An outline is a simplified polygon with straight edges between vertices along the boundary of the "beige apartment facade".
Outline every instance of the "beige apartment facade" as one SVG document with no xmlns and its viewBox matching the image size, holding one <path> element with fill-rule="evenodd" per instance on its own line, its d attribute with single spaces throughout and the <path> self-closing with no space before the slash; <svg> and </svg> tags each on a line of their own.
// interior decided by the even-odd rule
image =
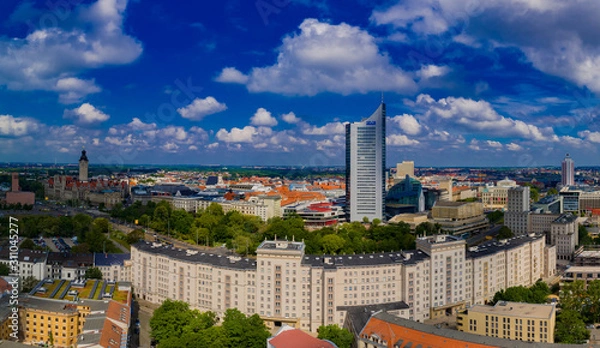
<svg viewBox="0 0 600 348">
<path fill-rule="evenodd" d="M 554 305 L 546 304 L 534 304 L 500 301 L 495 306 L 477 305 L 471 307 L 457 315 L 457 326 L 460 331 L 486 336 L 497 337 L 507 339 L 531 342 L 541 342 L 554 343 L 554 331 L 556 319 L 556 311 Z"/>
<path fill-rule="evenodd" d="M 319 326 L 333 324 L 342 325 L 349 307 L 380 304 L 401 303 L 406 307 L 406 319 L 421 321 L 456 312 L 472 304 L 482 304 L 493 297 L 495 291 L 508 287 L 507 277 L 517 279 L 519 285 L 531 285 L 539 278 L 546 276 L 544 236 L 532 235 L 513 239 L 504 244 L 490 245 L 479 251 L 467 251 L 464 240 L 448 235 L 426 237 L 418 240 L 417 250 L 358 255 L 305 255 L 305 243 L 292 241 L 265 241 L 258 247 L 256 259 L 245 258 L 179 249 L 143 242 L 133 245 L 131 251 L 133 287 L 137 296 L 158 305 L 167 299 L 181 300 L 202 311 L 215 311 L 220 317 L 227 308 L 235 307 L 247 314 L 259 314 L 270 327 L 286 324 L 305 330 L 315 332 Z M 510 262 L 514 262 L 514 255 L 528 258 L 514 269 Z M 487 288 L 479 288 L 479 282 L 486 284 Z"/>
</svg>

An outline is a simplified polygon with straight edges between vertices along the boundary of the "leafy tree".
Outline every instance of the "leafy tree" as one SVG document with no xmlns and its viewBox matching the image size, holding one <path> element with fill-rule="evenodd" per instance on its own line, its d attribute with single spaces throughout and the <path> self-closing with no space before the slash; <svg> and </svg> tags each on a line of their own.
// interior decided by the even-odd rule
<svg viewBox="0 0 600 348">
<path fill-rule="evenodd" d="M 105 234 L 109 233 L 111 229 L 109 221 L 105 218 L 95 218 L 92 224 L 92 230 L 93 232 L 97 232 Z"/>
<path fill-rule="evenodd" d="M 10 269 L 8 265 L 4 263 L 0 263 L 0 276 L 8 276 L 10 273 Z"/>
<path fill-rule="evenodd" d="M 420 224 L 416 226 L 415 230 L 415 234 L 420 236 L 421 235 L 432 235 L 437 234 L 439 233 L 441 229 L 441 225 L 436 223 L 435 224 L 427 221 L 427 222 L 420 223 Z"/>
<path fill-rule="evenodd" d="M 550 188 L 549 190 L 548 188 L 547 194 L 548 196 L 552 195 L 556 195 L 558 194 L 558 190 L 555 188 Z"/>
<path fill-rule="evenodd" d="M 585 282 L 581 280 L 577 280 L 572 282 L 564 284 L 560 292 L 560 302 L 563 309 L 567 309 L 582 313 L 584 308 L 584 304 L 587 296 L 585 288 Z"/>
<path fill-rule="evenodd" d="M 502 226 L 500 229 L 498 234 L 497 237 L 498 240 L 512 238 L 514 235 L 510 228 L 509 228 L 506 226 Z"/>
<path fill-rule="evenodd" d="M 129 233 L 127 235 L 125 239 L 126 242 L 131 245 L 139 241 L 144 239 L 145 235 L 144 230 L 137 228 L 139 229 L 135 229 Z"/>
<path fill-rule="evenodd" d="M 350 348 L 352 345 L 354 337 L 350 331 L 344 328 L 340 328 L 339 326 L 335 325 L 329 325 L 325 326 L 320 326 L 318 329 L 318 339 L 326 339 L 336 344 L 340 348 Z"/>
<path fill-rule="evenodd" d="M 40 281 L 33 276 L 27 276 L 21 280 L 22 282 L 21 291 L 25 293 L 27 293 L 31 291 L 39 282 Z"/>
<path fill-rule="evenodd" d="M 339 252 L 343 247 L 345 243 L 344 239 L 341 237 L 337 235 L 333 234 L 329 234 L 329 235 L 324 236 L 321 241 L 323 248 L 325 254 L 335 254 Z"/>
<path fill-rule="evenodd" d="M 91 267 L 87 269 L 85 273 L 85 278 L 88 279 L 102 279 L 103 277 L 102 273 L 99 268 L 95 267 Z"/>
<path fill-rule="evenodd" d="M 592 245 L 593 243 L 591 236 L 590 236 L 586 227 L 582 225 L 579 225 L 578 230 L 579 245 Z"/>
<path fill-rule="evenodd" d="M 523 286 L 510 287 L 504 290 L 497 291 L 494 296 L 492 302 L 494 304 L 500 301 L 522 302 L 527 303 L 535 303 L 539 304 L 546 303 L 547 296 L 551 294 L 549 287 L 545 282 L 539 281 L 535 283 L 535 284 L 528 288 Z"/>
<path fill-rule="evenodd" d="M 27 238 L 18 246 L 22 249 L 37 250 L 38 248 L 34 241 L 32 239 L 28 238 Z"/>
<path fill-rule="evenodd" d="M 222 326 L 229 341 L 229 347 L 252 347 L 261 348 L 265 346 L 266 339 L 270 337 L 270 333 L 260 318 L 257 314 L 248 317 L 237 309 L 226 309 L 225 316 Z"/>
<path fill-rule="evenodd" d="M 555 343 L 568 343 L 572 344 L 581 343 L 588 339 L 590 335 L 589 331 L 586 329 L 585 324 L 579 312 L 568 309 L 562 309 L 557 316 L 555 328 Z"/>
<path fill-rule="evenodd" d="M 189 309 L 189 305 L 182 301 L 173 301 L 168 299 L 157 309 L 156 309 L 150 321 L 151 333 L 151 337 L 160 343 L 172 337 L 179 337 L 184 333 L 185 328 L 194 317 L 194 313 Z"/>
<path fill-rule="evenodd" d="M 498 223 L 502 221 L 504 216 L 504 212 L 500 210 L 496 210 L 486 215 L 488 219 L 492 224 Z"/>
</svg>

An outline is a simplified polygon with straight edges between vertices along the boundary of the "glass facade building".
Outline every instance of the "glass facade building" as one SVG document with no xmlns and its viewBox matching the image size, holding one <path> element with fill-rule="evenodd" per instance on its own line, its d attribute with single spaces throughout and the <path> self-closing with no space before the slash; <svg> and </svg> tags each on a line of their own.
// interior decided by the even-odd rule
<svg viewBox="0 0 600 348">
<path fill-rule="evenodd" d="M 377 110 L 368 118 L 360 122 L 351 123 L 346 125 L 346 192 L 347 208 L 346 215 L 349 221 L 361 221 L 366 217 L 370 220 L 384 218 L 385 202 L 385 163 L 386 113 L 385 104 L 381 103 Z"/>
</svg>

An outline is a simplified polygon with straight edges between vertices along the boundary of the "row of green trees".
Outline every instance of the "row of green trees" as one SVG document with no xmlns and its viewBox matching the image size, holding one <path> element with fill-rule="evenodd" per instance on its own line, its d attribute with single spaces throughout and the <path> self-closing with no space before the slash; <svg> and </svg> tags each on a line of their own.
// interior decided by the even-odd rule
<svg viewBox="0 0 600 348">
<path fill-rule="evenodd" d="M 190 309 L 188 304 L 182 301 L 165 300 L 154 313 L 150 321 L 151 337 L 157 343 L 159 348 L 199 347 L 230 348 L 244 347 L 249 348 L 263 348 L 271 334 L 258 314 L 247 316 L 235 308 L 226 310 L 221 325 L 216 325 L 220 320 L 214 312 L 202 312 Z M 318 327 L 318 337 L 332 341 L 340 348 L 350 348 L 353 341 L 353 335 L 347 330 L 334 325 Z"/>
<path fill-rule="evenodd" d="M 497 291 L 493 298 L 492 303 L 493 305 L 500 301 L 522 302 L 527 303 L 542 304 L 547 302 L 547 297 L 551 294 L 551 290 L 546 283 L 542 281 L 535 282 L 535 284 L 528 288 L 523 286 L 510 287 L 504 290 Z"/>
<path fill-rule="evenodd" d="M 244 215 L 236 211 L 224 212 L 219 204 L 213 203 L 206 209 L 195 214 L 180 210 L 174 210 L 168 202 L 164 201 L 157 204 L 151 203 L 144 207 L 139 201 L 126 208 L 117 205 L 111 212 L 111 216 L 128 221 L 138 221 L 139 225 L 149 227 L 159 232 L 193 244 L 210 245 L 224 244 L 242 254 L 253 254 L 260 243 L 265 239 L 292 239 L 305 241 L 307 253 L 314 254 L 368 253 L 383 251 L 395 251 L 414 248 L 415 236 L 411 233 L 409 224 L 403 223 L 382 225 L 376 221 L 368 225 L 356 222 L 333 227 L 327 227 L 310 232 L 305 228 L 303 220 L 297 216 L 284 219 L 275 217 L 265 223 L 255 216 Z M 423 234 L 437 233 L 440 229 L 439 225 L 430 224 L 418 227 Z"/>
<path fill-rule="evenodd" d="M 88 215 L 84 214 L 78 214 L 74 216 L 60 216 L 34 215 L 21 217 L 18 222 L 19 228 L 19 235 L 26 238 L 21 247 L 27 249 L 40 249 L 30 239 L 39 238 L 40 236 L 49 238 L 56 237 L 70 238 L 76 236 L 78 237 L 79 245 L 72 247 L 72 252 L 88 253 L 89 252 L 121 252 L 107 236 L 112 229 L 108 220 L 104 218 L 98 218 L 94 219 Z M 3 236 L 7 236 L 9 228 L 1 228 L 0 232 Z M 9 226 L 6 216 L 0 223 L 1 226 Z"/>
<path fill-rule="evenodd" d="M 236 309 L 227 309 L 221 326 L 215 325 L 218 320 L 215 312 L 206 312 L 202 313 L 197 310 L 191 310 L 186 302 L 166 300 L 154 313 L 150 321 L 151 336 L 158 344 L 159 348 L 202 347 L 226 348 L 231 347 L 264 347 L 270 334 L 260 317 L 256 314 L 248 317 Z"/>
</svg>

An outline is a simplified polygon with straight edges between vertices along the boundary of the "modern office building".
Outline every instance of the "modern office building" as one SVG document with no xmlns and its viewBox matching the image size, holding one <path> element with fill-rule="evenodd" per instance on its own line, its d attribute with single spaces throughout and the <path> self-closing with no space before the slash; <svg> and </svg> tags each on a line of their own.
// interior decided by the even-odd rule
<svg viewBox="0 0 600 348">
<path fill-rule="evenodd" d="M 573 160 L 568 153 L 567 153 L 563 161 L 562 160 L 561 182 L 563 186 L 572 186 L 575 184 L 574 175 L 575 171 L 574 170 L 574 162 Z"/>
<path fill-rule="evenodd" d="M 432 222 L 441 225 L 443 231 L 455 235 L 483 230 L 490 225 L 484 213 L 483 204 L 479 202 L 459 202 L 443 201 L 439 200 L 433 207 L 431 212 L 432 218 Z"/>
<path fill-rule="evenodd" d="M 406 174 L 403 180 L 401 180 L 388 190 L 388 192 L 386 196 L 385 207 L 386 214 L 391 217 L 404 213 L 414 213 L 426 210 L 424 191 L 420 182 Z"/>
<path fill-rule="evenodd" d="M 530 286 L 540 278 L 553 275 L 556 268 L 555 247 L 546 247 L 544 235 L 529 234 L 500 242 L 487 242 L 474 249 L 467 250 L 465 240 L 449 235 L 428 236 L 418 240 L 416 250 L 354 255 L 305 255 L 305 243 L 293 241 L 265 241 L 258 247 L 256 260 L 238 256 L 178 249 L 156 243 L 140 242 L 132 245 L 132 282 L 137 296 L 157 305 L 168 299 L 185 301 L 193 308 L 203 311 L 214 311 L 221 317 L 226 309 L 234 307 L 247 314 L 259 314 L 268 326 L 277 327 L 286 324 L 305 330 L 315 332 L 319 326 L 332 324 L 343 325 L 346 313 L 358 306 L 401 303 L 407 319 L 419 321 L 445 316 L 474 304 L 483 304 L 492 299 L 496 291 L 517 285 Z"/>
<path fill-rule="evenodd" d="M 544 342 L 553 343 L 556 318 L 556 310 L 554 305 L 548 304 L 535 304 L 499 301 L 495 306 L 479 305 L 475 305 L 462 312 L 457 315 L 457 326 L 460 331 L 486 336 L 531 342 Z"/>
<path fill-rule="evenodd" d="M 383 219 L 385 207 L 386 163 L 386 108 L 383 101 L 376 111 L 368 118 L 360 122 L 351 123 L 346 125 L 346 184 L 347 216 L 349 221 L 361 221 L 366 217 L 371 221 L 375 219 Z"/>
</svg>

